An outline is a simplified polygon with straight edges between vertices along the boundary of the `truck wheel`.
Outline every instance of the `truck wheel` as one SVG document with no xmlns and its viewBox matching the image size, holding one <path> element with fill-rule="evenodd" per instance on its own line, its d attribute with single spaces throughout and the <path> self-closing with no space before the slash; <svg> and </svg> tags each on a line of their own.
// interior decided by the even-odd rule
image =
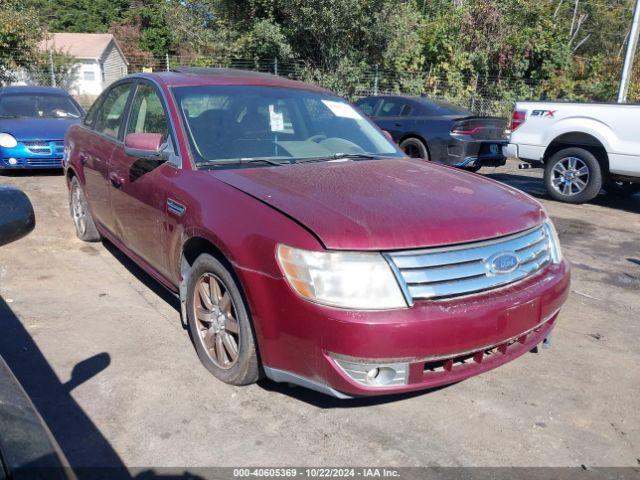
<svg viewBox="0 0 640 480">
<path fill-rule="evenodd" d="M 413 158 L 417 158 L 422 159 L 428 161 L 430 160 L 429 152 L 427 147 L 420 139 L 411 137 L 404 140 L 400 143 L 400 147 L 405 153 L 408 157 Z"/>
<path fill-rule="evenodd" d="M 631 196 L 635 194 L 640 192 L 640 184 L 631 182 L 620 181 L 612 180 L 607 180 L 604 187 L 607 193 L 623 197 Z"/>
<path fill-rule="evenodd" d="M 236 385 L 245 385 L 256 382 L 260 375 L 259 365 L 253 333 L 248 315 L 248 310 L 233 276 L 225 266 L 211 255 L 203 254 L 194 261 L 187 283 L 187 313 L 190 335 L 200 361 L 215 377 L 226 383 Z"/>
<path fill-rule="evenodd" d="M 556 153 L 546 162 L 544 176 L 544 180 L 546 188 L 551 197 L 557 200 L 569 203 L 582 203 L 590 201 L 598 195 L 602 186 L 602 174 L 600 165 L 595 156 L 587 150 L 580 148 L 567 148 Z"/>
<path fill-rule="evenodd" d="M 74 176 L 71 181 L 70 194 L 70 211 L 75 227 L 77 237 L 82 240 L 88 242 L 95 242 L 100 240 L 101 238 L 91 214 L 83 191 L 78 179 Z"/>
</svg>

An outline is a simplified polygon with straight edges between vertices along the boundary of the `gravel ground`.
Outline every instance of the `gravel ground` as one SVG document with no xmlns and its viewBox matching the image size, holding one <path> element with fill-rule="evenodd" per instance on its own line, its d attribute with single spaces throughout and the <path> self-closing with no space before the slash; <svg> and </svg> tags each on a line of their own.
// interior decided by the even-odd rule
<svg viewBox="0 0 640 480">
<path fill-rule="evenodd" d="M 575 206 L 553 202 L 545 194 L 539 170 L 518 171 L 512 160 L 505 166 L 485 173 L 540 198 L 557 224 L 565 254 L 573 264 L 572 292 L 555 329 L 552 348 L 524 356 L 500 368 L 449 387 L 430 392 L 379 399 L 339 401 L 302 389 L 265 382 L 247 387 L 232 387 L 213 379 L 200 364 L 180 322 L 176 300 L 109 244 L 85 244 L 76 239 L 68 212 L 63 177 L 55 173 L 0 175 L 0 185 L 16 185 L 28 193 L 36 210 L 37 228 L 30 236 L 0 250 L 0 353 L 18 376 L 74 466 L 176 467 L 269 465 L 454 466 L 635 466 L 640 465 L 640 342 L 640 196 L 623 200 L 602 195 L 591 204 Z"/>
</svg>

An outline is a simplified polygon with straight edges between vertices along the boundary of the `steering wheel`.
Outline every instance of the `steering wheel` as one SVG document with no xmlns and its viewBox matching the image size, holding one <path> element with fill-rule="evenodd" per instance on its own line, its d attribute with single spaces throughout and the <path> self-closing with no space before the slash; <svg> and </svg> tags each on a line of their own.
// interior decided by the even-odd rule
<svg viewBox="0 0 640 480">
<path fill-rule="evenodd" d="M 316 134 L 318 135 L 314 135 L 308 138 L 307 141 L 310 141 L 318 143 L 323 140 L 327 138 L 327 136 L 323 134 Z"/>
</svg>

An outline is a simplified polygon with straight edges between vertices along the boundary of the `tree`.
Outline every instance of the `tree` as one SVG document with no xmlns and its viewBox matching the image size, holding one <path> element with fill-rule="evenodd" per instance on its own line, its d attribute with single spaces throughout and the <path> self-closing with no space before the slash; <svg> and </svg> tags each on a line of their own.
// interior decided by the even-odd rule
<svg viewBox="0 0 640 480">
<path fill-rule="evenodd" d="M 29 67 L 35 60 L 38 54 L 38 44 L 43 38 L 43 32 L 37 20 L 37 14 L 33 9 L 27 8 L 18 0 L 3 0 L 0 6 L 0 84 L 6 84 L 14 80 L 18 70 Z"/>
<path fill-rule="evenodd" d="M 85 32 L 90 33 L 105 32 L 112 22 L 121 20 L 123 16 L 131 6 L 130 0 L 25 0 L 21 2 L 37 10 L 48 31 L 53 32 Z"/>
<path fill-rule="evenodd" d="M 39 85 L 54 86 L 67 90 L 71 90 L 74 88 L 78 70 L 80 66 L 75 58 L 61 51 L 54 51 L 50 52 L 39 52 L 28 67 L 27 72 L 30 81 Z M 52 80 L 52 68 L 55 84 Z"/>
</svg>

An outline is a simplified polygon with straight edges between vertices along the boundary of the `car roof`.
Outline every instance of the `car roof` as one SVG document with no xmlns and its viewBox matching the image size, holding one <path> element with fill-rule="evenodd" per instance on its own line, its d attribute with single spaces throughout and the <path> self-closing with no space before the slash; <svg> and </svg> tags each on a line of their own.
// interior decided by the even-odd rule
<svg viewBox="0 0 640 480">
<path fill-rule="evenodd" d="M 0 87 L 0 95 L 5 94 L 23 93 L 26 94 L 53 94 L 60 95 L 69 96 L 68 92 L 60 88 L 53 87 L 37 86 L 9 86 L 7 87 Z"/>
<path fill-rule="evenodd" d="M 227 68 L 179 68 L 164 72 L 135 74 L 128 77 L 135 78 L 145 78 L 153 80 L 167 87 L 184 86 L 235 85 L 268 86 L 286 88 L 293 88 L 326 93 L 331 92 L 318 86 L 290 79 L 267 73 Z"/>
</svg>

